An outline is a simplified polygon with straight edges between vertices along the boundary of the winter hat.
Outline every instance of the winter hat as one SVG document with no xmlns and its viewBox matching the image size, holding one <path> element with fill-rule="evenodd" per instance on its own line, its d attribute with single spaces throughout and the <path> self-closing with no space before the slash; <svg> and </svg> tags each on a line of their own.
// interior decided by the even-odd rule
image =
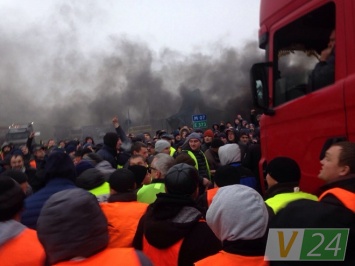
<svg viewBox="0 0 355 266">
<path fill-rule="evenodd" d="M 128 169 L 129 170 L 133 172 L 137 188 L 141 187 L 143 181 L 146 176 L 148 169 L 147 167 L 140 165 L 132 165 L 134 166 L 129 166 Z"/>
<path fill-rule="evenodd" d="M 15 180 L 18 184 L 22 184 L 26 182 L 28 182 L 28 178 L 26 174 L 21 171 L 15 170 L 6 170 L 5 172 L 1 173 L 1 176 L 6 176 L 10 177 Z"/>
<path fill-rule="evenodd" d="M 219 138 L 213 138 L 211 144 L 211 148 L 218 148 L 224 145 L 224 142 Z"/>
<path fill-rule="evenodd" d="M 163 151 L 165 149 L 171 146 L 171 145 L 168 141 L 164 140 L 158 140 L 155 144 L 155 151 L 159 153 Z"/>
<path fill-rule="evenodd" d="M 77 176 L 81 175 L 85 170 L 89 169 L 94 168 L 93 164 L 88 161 L 83 160 L 79 162 L 75 167 Z"/>
<path fill-rule="evenodd" d="M 90 190 L 100 186 L 105 182 L 105 175 L 98 170 L 94 168 L 91 168 L 84 171 L 78 176 L 76 180 L 76 184 L 77 186 L 86 190 Z"/>
<path fill-rule="evenodd" d="M 229 185 L 240 184 L 241 174 L 238 167 L 234 167 L 230 165 L 225 165 L 218 168 L 215 173 L 214 180 L 217 186 L 220 187 L 228 186 Z"/>
<path fill-rule="evenodd" d="M 203 136 L 206 137 L 206 136 L 211 137 L 213 138 L 214 136 L 213 131 L 211 129 L 207 129 L 204 133 Z"/>
<path fill-rule="evenodd" d="M 189 134 L 186 139 L 187 141 L 187 142 L 192 139 L 196 139 L 200 141 L 201 142 L 202 142 L 202 138 L 200 133 L 194 132 L 190 134 Z"/>
<path fill-rule="evenodd" d="M 196 190 L 198 186 L 199 182 L 199 178 L 197 170 L 192 166 L 184 163 L 180 163 L 170 168 L 167 173 L 165 177 L 165 185 L 167 193 L 171 194 L 180 195 L 192 195 Z"/>
<path fill-rule="evenodd" d="M 114 189 L 117 192 L 128 192 L 133 190 L 135 185 L 135 177 L 133 172 L 127 169 L 121 168 L 123 169 L 118 169 L 116 170 L 110 175 L 109 180 L 110 188 Z"/>
<path fill-rule="evenodd" d="M 65 147 L 65 151 L 68 155 L 69 154 L 76 151 L 76 146 L 71 144 Z"/>
<path fill-rule="evenodd" d="M 173 131 L 172 134 L 175 138 L 177 136 L 180 135 L 179 129 L 178 131 L 177 129 Z"/>
<path fill-rule="evenodd" d="M 23 207 L 25 196 L 25 194 L 18 183 L 9 176 L 2 175 L 0 179 L 0 222 L 9 220 L 13 218 Z"/>
<path fill-rule="evenodd" d="M 106 145 L 112 148 L 115 148 L 118 140 L 119 139 L 118 135 L 114 132 L 107 132 L 104 136 L 103 140 L 105 145 Z"/>
<path fill-rule="evenodd" d="M 263 237 L 266 231 L 268 223 L 268 213 L 264 201 L 258 192 L 255 190 L 246 186 L 240 185 L 230 185 L 218 189 L 216 194 L 213 199 L 211 204 L 207 211 L 206 218 L 207 223 L 214 233 L 221 241 L 250 240 L 257 239 Z"/>
<path fill-rule="evenodd" d="M 76 170 L 74 164 L 72 160 L 69 156 L 68 154 L 60 152 L 52 152 L 48 157 L 48 158 L 45 165 L 45 179 L 48 180 L 54 178 L 64 178 L 74 180 L 76 176 Z"/>
<path fill-rule="evenodd" d="M 219 158 L 221 163 L 221 165 L 227 165 L 236 162 L 240 162 L 241 160 L 241 152 L 238 144 L 234 143 L 230 143 L 232 144 L 226 144 L 220 147 L 218 151 Z"/>
<path fill-rule="evenodd" d="M 37 234 L 40 241 L 45 249 L 50 266 L 61 261 L 69 260 L 75 257 L 82 257 L 87 258 L 99 252 L 107 247 L 109 241 L 107 220 L 100 207 L 96 197 L 91 193 L 80 188 L 74 188 L 61 191 L 54 194 L 46 201 L 41 211 L 37 224 Z"/>
<path fill-rule="evenodd" d="M 267 174 L 268 174 L 279 183 L 294 182 L 299 182 L 301 176 L 301 172 L 299 167 L 296 161 L 290 158 L 286 157 L 277 157 L 273 159 L 272 159 L 267 166 L 266 170 Z"/>
</svg>

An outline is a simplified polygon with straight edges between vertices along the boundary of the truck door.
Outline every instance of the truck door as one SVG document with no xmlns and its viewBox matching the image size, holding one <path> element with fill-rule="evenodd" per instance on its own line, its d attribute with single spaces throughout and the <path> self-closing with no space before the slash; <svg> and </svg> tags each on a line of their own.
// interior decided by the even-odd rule
<svg viewBox="0 0 355 266">
<path fill-rule="evenodd" d="M 275 111 L 274 116 L 266 117 L 263 123 L 267 129 L 268 146 L 267 153 L 268 160 L 281 155 L 290 157 L 296 160 L 301 167 L 302 175 L 300 186 L 305 191 L 314 192 L 323 182 L 317 178 L 320 168 L 320 153 L 325 144 L 346 137 L 346 119 L 344 113 L 344 102 L 350 103 L 355 96 L 354 90 L 347 92 L 349 96 L 344 97 L 344 88 L 346 71 L 345 40 L 343 9 L 342 1 L 334 2 L 318 6 L 309 2 L 274 25 L 270 30 L 273 48 L 270 54 L 271 60 L 274 64 L 272 81 L 273 90 L 270 94 L 273 107 Z M 309 80 L 312 72 L 322 50 L 326 48 L 331 31 L 336 28 L 335 67 L 335 74 L 332 83 L 316 90 L 310 89 Z M 353 116 L 355 111 L 352 105 Z"/>
</svg>

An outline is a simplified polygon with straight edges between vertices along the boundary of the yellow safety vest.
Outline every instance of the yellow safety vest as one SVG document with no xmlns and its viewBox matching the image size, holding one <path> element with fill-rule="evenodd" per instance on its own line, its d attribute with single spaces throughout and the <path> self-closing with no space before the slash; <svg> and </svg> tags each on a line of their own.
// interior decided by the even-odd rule
<svg viewBox="0 0 355 266">
<path fill-rule="evenodd" d="M 110 195 L 110 187 L 108 182 L 104 182 L 102 185 L 93 189 L 92 189 L 88 191 L 97 197 L 98 202 L 106 202 Z"/>
<path fill-rule="evenodd" d="M 198 162 L 196 157 L 193 153 L 193 152 L 189 150 L 185 150 L 189 155 L 195 162 L 195 167 L 198 171 Z M 206 156 L 202 153 L 204 157 L 206 163 L 207 169 L 208 178 L 211 179 L 210 169 L 209 166 Z"/>
<path fill-rule="evenodd" d="M 278 194 L 273 197 L 266 200 L 265 202 L 268 206 L 272 208 L 275 214 L 280 210 L 288 205 L 290 202 L 301 199 L 305 199 L 317 201 L 319 199 L 315 195 L 300 191 L 296 192 L 294 192 L 282 193 Z"/>
</svg>

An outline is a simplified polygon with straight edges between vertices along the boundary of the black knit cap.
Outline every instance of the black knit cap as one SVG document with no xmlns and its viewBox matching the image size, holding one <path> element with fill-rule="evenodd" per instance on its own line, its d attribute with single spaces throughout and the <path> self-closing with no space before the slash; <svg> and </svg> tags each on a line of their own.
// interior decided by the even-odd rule
<svg viewBox="0 0 355 266">
<path fill-rule="evenodd" d="M 273 159 L 272 159 L 267 166 L 266 170 L 267 174 L 268 174 L 279 183 L 295 182 L 299 182 L 301 176 L 301 172 L 299 167 L 296 161 L 288 157 L 277 157 Z"/>
<path fill-rule="evenodd" d="M 240 184 L 241 175 L 239 167 L 235 167 L 230 165 L 224 165 L 226 166 L 222 166 L 217 169 L 214 178 L 214 180 L 217 186 L 220 187 L 237 184 Z"/>
<path fill-rule="evenodd" d="M 167 193 L 177 195 L 192 195 L 196 190 L 198 186 L 199 182 L 199 178 L 197 170 L 192 166 L 184 163 L 180 163 L 175 165 L 169 169 L 165 177 L 165 185 Z"/>
<path fill-rule="evenodd" d="M 118 169 L 116 170 L 110 175 L 109 180 L 110 188 L 111 188 L 117 192 L 128 192 L 133 190 L 134 189 L 135 181 L 134 173 L 131 171 L 127 169 L 121 168 L 123 169 Z"/>
<path fill-rule="evenodd" d="M 0 221 L 6 221 L 12 219 L 23 207 L 25 196 L 25 194 L 18 183 L 9 176 L 1 176 L 0 181 Z"/>
</svg>

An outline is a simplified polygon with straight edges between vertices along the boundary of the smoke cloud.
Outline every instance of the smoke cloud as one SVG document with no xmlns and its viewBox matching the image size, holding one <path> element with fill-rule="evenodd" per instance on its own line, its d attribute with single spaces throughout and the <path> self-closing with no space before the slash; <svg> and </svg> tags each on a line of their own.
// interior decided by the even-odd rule
<svg viewBox="0 0 355 266">
<path fill-rule="evenodd" d="M 249 70 L 252 64 L 263 59 L 255 41 L 249 41 L 243 48 L 227 47 L 222 44 L 217 44 L 207 53 L 198 52 L 185 54 L 166 48 L 157 53 L 150 49 L 147 43 L 124 36 L 106 36 L 105 46 L 92 48 L 85 38 L 81 38 L 81 28 L 84 24 L 97 23 L 104 14 L 103 10 L 95 19 L 85 6 L 66 4 L 57 7 L 46 23 L 36 23 L 19 28 L 0 27 L 0 52 L 2 56 L 0 63 L 0 121 L 4 127 L 14 122 L 25 123 L 32 121 L 49 128 L 56 126 L 80 127 L 86 125 L 97 125 L 109 123 L 113 115 L 117 115 L 124 126 L 129 119 L 133 125 L 151 125 L 155 129 L 169 127 L 165 119 L 177 113 L 185 100 L 189 98 L 190 93 L 198 89 L 202 104 L 196 111 L 203 112 L 204 106 L 213 107 L 217 114 L 211 124 L 220 120 L 233 120 L 237 112 L 247 115 L 252 106 L 249 82 Z"/>
</svg>

